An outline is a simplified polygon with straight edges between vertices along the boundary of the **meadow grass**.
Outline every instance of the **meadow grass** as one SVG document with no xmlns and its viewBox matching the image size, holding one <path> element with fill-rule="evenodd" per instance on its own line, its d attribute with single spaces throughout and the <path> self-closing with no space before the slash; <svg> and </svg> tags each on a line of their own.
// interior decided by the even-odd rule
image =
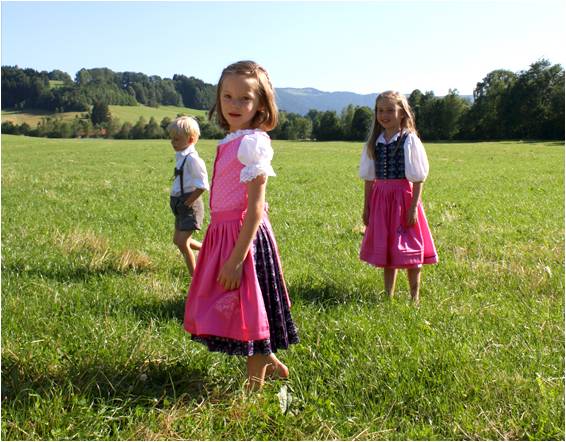
<svg viewBox="0 0 566 442">
<path fill-rule="evenodd" d="M 164 117 L 174 119 L 180 114 L 205 117 L 208 111 L 176 106 L 160 106 L 156 108 L 143 105 L 131 106 L 109 105 L 111 116 L 119 119 L 120 123 L 129 122 L 134 125 L 140 117 L 144 117 L 147 123 L 153 116 L 159 124 Z M 26 109 L 25 111 L 2 111 L 2 122 L 11 121 L 15 124 L 21 124 L 25 122 L 33 128 L 45 118 L 60 118 L 64 121 L 71 121 L 76 117 L 80 118 L 87 112 L 64 112 L 60 113 L 50 112 L 43 110 Z"/>
<path fill-rule="evenodd" d="M 183 331 L 182 322 L 188 278 L 182 261 L 172 242 L 172 219 L 167 202 L 174 157 L 168 141 L 65 140 L 2 136 L 2 439 L 234 439 L 238 440 L 393 439 L 523 439 L 564 440 L 564 146 L 560 143 L 524 143 L 426 144 L 432 170 L 424 188 L 424 204 L 440 257 L 440 264 L 424 268 L 420 309 L 410 303 L 405 274 L 399 277 L 396 299 L 388 302 L 383 293 L 381 272 L 359 261 L 363 183 L 357 177 L 360 143 L 274 141 L 276 177 L 268 182 L 270 216 L 279 245 L 301 343 L 278 355 L 292 370 L 288 382 L 270 381 L 259 395 L 244 394 L 245 366 L 244 359 L 209 353 Z M 216 142 L 202 139 L 197 146 L 211 173 Z"/>
</svg>

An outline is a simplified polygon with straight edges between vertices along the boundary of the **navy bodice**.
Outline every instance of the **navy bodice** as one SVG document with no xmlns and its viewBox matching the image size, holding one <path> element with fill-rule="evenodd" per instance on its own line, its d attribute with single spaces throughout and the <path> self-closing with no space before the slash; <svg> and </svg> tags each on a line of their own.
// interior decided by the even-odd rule
<svg viewBox="0 0 566 442">
<path fill-rule="evenodd" d="M 376 176 L 376 179 L 405 179 L 404 145 L 408 134 L 403 134 L 401 138 L 387 144 L 383 143 L 376 143 L 374 153 L 374 160 Z"/>
</svg>

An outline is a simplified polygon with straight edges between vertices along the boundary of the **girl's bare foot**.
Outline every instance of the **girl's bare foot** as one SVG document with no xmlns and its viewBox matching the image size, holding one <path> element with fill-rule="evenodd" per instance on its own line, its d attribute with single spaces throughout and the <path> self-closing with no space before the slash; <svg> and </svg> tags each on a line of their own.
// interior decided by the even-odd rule
<svg viewBox="0 0 566 442">
<path fill-rule="evenodd" d="M 274 354 L 270 355 L 269 363 L 266 369 L 266 377 L 273 379 L 287 379 L 289 375 L 289 369 L 280 361 L 278 359 Z"/>
</svg>

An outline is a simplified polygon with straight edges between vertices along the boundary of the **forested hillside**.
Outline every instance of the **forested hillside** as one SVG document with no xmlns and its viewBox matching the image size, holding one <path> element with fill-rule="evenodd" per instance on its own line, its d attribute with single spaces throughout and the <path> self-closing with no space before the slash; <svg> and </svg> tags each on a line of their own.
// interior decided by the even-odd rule
<svg viewBox="0 0 566 442">
<path fill-rule="evenodd" d="M 17 109 L 36 108 L 60 112 L 71 111 L 87 111 L 95 102 L 100 101 L 110 105 L 135 105 L 139 103 L 149 106 L 167 105 L 182 106 L 197 109 L 207 109 L 213 103 L 216 87 L 201 80 L 183 75 L 174 75 L 172 79 L 132 72 L 114 72 L 107 68 L 82 69 L 76 73 L 74 80 L 66 73 L 59 70 L 39 72 L 31 68 L 23 69 L 11 66 L 2 66 L 2 109 L 13 108 Z"/>
<path fill-rule="evenodd" d="M 123 105 L 176 106 L 200 110 L 209 109 L 215 100 L 216 87 L 199 79 L 176 74 L 171 79 L 131 72 L 116 73 L 107 68 L 80 69 L 73 80 L 67 73 L 57 70 L 49 72 L 8 66 L 2 66 L 2 110 L 18 111 L 43 109 L 48 113 L 60 113 L 72 111 L 87 112 L 85 118 L 70 123 L 47 117 L 35 128 L 25 123 L 18 125 L 3 119 L 2 132 L 7 133 L 49 137 L 102 136 L 112 138 L 164 138 L 168 135 L 157 126 L 166 126 L 166 122 L 138 121 L 139 130 L 132 131 L 132 123 L 119 121 L 108 112 L 102 119 L 92 119 L 93 106 Z M 413 90 L 408 99 L 416 117 L 417 128 L 423 140 L 488 140 L 519 139 L 564 140 L 564 68 L 543 58 L 530 65 L 529 69 L 517 72 L 501 69 L 490 72 L 477 84 L 471 101 L 461 96 L 457 90 L 450 90 L 448 95 L 439 98 L 430 91 Z M 340 112 L 324 109 L 323 102 L 317 104 L 310 93 L 308 100 L 310 110 L 304 115 L 299 112 L 291 112 L 279 103 L 281 109 L 279 125 L 269 134 L 276 139 L 352 140 L 361 141 L 366 139 L 373 116 L 372 107 L 354 103 L 346 105 Z M 218 137 L 222 132 L 213 122 L 209 123 L 201 116 L 204 137 Z M 294 100 L 301 100 L 301 94 L 295 94 Z"/>
</svg>

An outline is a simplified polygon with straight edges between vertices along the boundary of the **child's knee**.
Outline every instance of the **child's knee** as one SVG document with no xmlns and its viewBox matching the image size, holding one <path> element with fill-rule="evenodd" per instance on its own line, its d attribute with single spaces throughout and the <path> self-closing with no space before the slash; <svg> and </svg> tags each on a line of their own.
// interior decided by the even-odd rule
<svg viewBox="0 0 566 442">
<path fill-rule="evenodd" d="M 192 232 L 188 232 L 188 234 L 184 232 L 182 233 L 176 232 L 174 236 L 173 237 L 173 243 L 182 251 L 189 249 L 190 241 Z"/>
</svg>

